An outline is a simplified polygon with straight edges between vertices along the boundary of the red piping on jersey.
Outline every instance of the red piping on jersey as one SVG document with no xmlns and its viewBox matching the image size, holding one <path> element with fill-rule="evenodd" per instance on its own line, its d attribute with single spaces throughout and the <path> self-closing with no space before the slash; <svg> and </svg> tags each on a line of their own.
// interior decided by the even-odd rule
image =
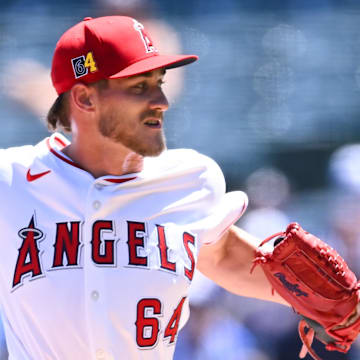
<svg viewBox="0 0 360 360">
<path fill-rule="evenodd" d="M 247 203 L 245 202 L 244 202 L 241 212 L 239 218 L 242 216 L 247 207 Z"/>
<path fill-rule="evenodd" d="M 54 149 L 51 146 L 50 142 L 50 138 L 47 138 L 46 142 L 47 146 L 51 153 L 52 153 L 59 158 L 69 164 L 80 169 L 85 171 L 85 170 L 73 161 L 65 157 L 60 154 Z M 136 179 L 136 175 L 135 177 L 125 178 L 119 179 L 121 178 L 105 179 L 105 180 L 112 183 L 121 183 Z M 59 138 L 55 136 L 54 139 L 56 141 L 65 148 L 66 144 Z"/>
<path fill-rule="evenodd" d="M 46 142 L 49 149 L 53 154 L 62 160 L 69 164 L 78 168 L 82 170 L 84 170 L 84 169 L 71 160 L 61 155 L 55 150 L 51 147 L 50 142 L 50 137 L 49 139 L 48 137 Z M 60 139 L 55 137 L 55 140 L 59 142 L 59 143 L 65 147 L 67 145 Z"/>
<path fill-rule="evenodd" d="M 62 141 L 63 140 L 55 136 L 54 139 L 56 141 L 60 143 L 60 146 L 61 144 L 64 148 L 67 144 L 66 143 Z"/>
<path fill-rule="evenodd" d="M 117 178 L 111 179 L 106 179 L 106 181 L 108 181 L 112 183 L 121 183 L 135 179 L 136 179 L 136 175 L 135 177 L 126 178 L 122 179 L 115 179 Z"/>
</svg>

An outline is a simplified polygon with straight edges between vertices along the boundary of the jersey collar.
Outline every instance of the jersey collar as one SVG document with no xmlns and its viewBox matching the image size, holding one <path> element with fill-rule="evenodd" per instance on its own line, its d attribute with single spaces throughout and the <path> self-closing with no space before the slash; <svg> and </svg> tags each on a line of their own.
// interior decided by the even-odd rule
<svg viewBox="0 0 360 360">
<path fill-rule="evenodd" d="M 68 164 L 81 170 L 86 171 L 86 170 L 76 163 L 62 152 L 62 149 L 71 144 L 71 143 L 66 137 L 59 133 L 55 133 L 46 139 L 46 144 L 50 152 L 59 159 Z M 126 182 L 137 178 L 137 173 L 129 174 L 119 176 L 115 176 L 111 175 L 101 177 L 102 182 L 107 183 L 117 184 Z"/>
</svg>

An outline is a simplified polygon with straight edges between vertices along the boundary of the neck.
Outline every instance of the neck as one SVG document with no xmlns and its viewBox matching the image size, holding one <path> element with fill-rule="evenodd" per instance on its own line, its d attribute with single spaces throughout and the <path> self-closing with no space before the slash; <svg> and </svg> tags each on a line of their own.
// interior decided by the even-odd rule
<svg viewBox="0 0 360 360">
<path fill-rule="evenodd" d="M 91 142 L 78 136 L 74 136 L 71 144 L 62 150 L 63 152 L 82 168 L 91 174 L 96 178 L 103 176 L 110 175 L 118 176 L 142 171 L 143 166 L 143 157 L 127 148 L 121 144 L 115 143 L 108 139 L 102 139 L 105 140 L 97 143 Z"/>
</svg>

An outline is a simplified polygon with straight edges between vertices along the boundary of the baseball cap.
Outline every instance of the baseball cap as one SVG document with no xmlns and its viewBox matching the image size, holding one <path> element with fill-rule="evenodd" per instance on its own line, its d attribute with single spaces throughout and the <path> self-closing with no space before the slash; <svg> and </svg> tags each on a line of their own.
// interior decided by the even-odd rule
<svg viewBox="0 0 360 360">
<path fill-rule="evenodd" d="M 74 84 L 79 82 L 90 83 L 105 79 L 113 79 L 132 76 L 160 68 L 170 69 L 189 64 L 199 59 L 196 55 L 165 55 L 160 54 L 144 27 L 139 21 L 127 16 L 106 16 L 95 18 L 87 17 L 81 22 L 67 30 L 61 37 L 57 43 L 53 57 L 51 73 L 52 81 L 58 95 L 71 89 Z"/>
</svg>

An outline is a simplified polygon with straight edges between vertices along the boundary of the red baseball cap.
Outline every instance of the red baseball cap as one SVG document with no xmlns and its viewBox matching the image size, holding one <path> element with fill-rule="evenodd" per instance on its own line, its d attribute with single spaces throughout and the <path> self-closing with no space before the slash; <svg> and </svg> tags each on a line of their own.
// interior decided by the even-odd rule
<svg viewBox="0 0 360 360">
<path fill-rule="evenodd" d="M 148 34 L 141 23 L 131 17 L 119 16 L 107 16 L 96 18 L 87 18 L 69 29 L 61 36 L 56 46 L 52 62 L 51 79 L 58 94 L 69 91 L 76 82 L 90 83 L 105 79 L 112 79 L 126 77 L 139 74 L 161 68 L 174 68 L 192 63 L 199 58 L 195 55 L 160 55 Z"/>
</svg>

